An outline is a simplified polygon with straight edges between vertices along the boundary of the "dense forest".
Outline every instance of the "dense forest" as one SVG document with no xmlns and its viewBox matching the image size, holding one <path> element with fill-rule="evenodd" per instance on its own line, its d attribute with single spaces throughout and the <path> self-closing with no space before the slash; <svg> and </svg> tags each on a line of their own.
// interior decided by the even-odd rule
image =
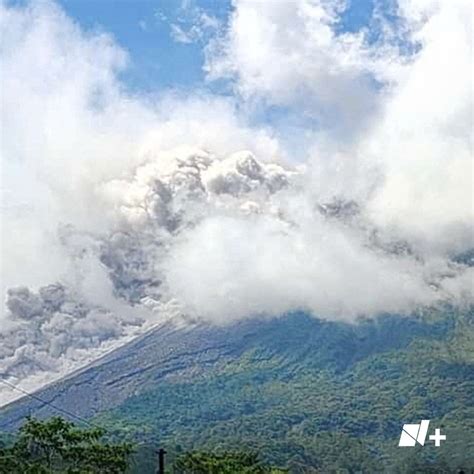
<svg viewBox="0 0 474 474">
<path fill-rule="evenodd" d="M 101 415 L 96 421 L 114 427 L 115 434 L 122 439 L 157 440 L 175 454 L 188 450 L 248 449 L 258 451 L 266 462 L 288 468 L 292 472 L 454 472 L 458 469 L 474 469 L 474 319 L 472 311 L 460 312 L 445 307 L 442 311 L 428 311 L 411 319 L 383 317 L 377 321 L 365 321 L 356 326 L 321 324 L 320 331 L 311 331 L 313 322 L 301 315 L 277 322 L 260 339 L 259 344 L 236 361 L 216 368 L 214 375 L 184 383 L 159 383 L 153 390 L 129 399 L 118 408 Z M 437 427 L 447 434 L 447 442 L 437 449 L 431 441 L 422 447 L 400 449 L 398 445 L 402 423 L 416 423 L 425 418 L 431 420 L 431 427 Z"/>
<path fill-rule="evenodd" d="M 263 323 L 260 331 L 249 334 L 238 357 L 209 362 L 209 370 L 176 378 L 149 379 L 145 388 L 113 408 L 102 411 L 88 420 L 97 426 L 104 427 L 103 442 L 121 449 L 133 445 L 132 453 L 127 452 L 127 472 L 144 474 L 156 472 L 156 450 L 160 447 L 166 448 L 169 472 L 241 472 L 342 473 L 377 472 L 404 473 L 409 472 L 432 473 L 470 472 L 474 467 L 474 311 L 443 307 L 407 317 L 387 315 L 353 324 L 320 321 L 300 312 Z M 438 427 L 448 438 L 439 448 L 429 441 L 423 446 L 399 449 L 398 442 L 403 423 L 418 423 L 422 419 L 430 419 L 430 434 Z"/>
</svg>

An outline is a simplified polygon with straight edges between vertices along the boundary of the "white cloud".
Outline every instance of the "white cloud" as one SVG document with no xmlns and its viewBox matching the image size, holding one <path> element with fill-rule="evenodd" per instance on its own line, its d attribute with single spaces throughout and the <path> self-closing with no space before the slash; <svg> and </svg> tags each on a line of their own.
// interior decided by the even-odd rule
<svg viewBox="0 0 474 474">
<path fill-rule="evenodd" d="M 230 152 L 243 146 L 268 155 L 275 154 L 279 148 L 276 140 L 264 130 L 251 130 L 240 122 L 231 101 L 198 94 L 189 97 L 165 96 L 147 101 L 125 94 L 116 74 L 125 65 L 126 55 L 108 36 L 83 33 L 57 6 L 47 2 L 34 2 L 25 9 L 2 7 L 2 148 L 3 278 L 3 287 L 25 284 L 39 285 L 59 276 L 63 255 L 57 248 L 49 255 L 58 264 L 45 268 L 41 258 L 47 247 L 54 248 L 57 223 L 73 224 L 84 230 L 99 232 L 109 229 L 110 209 L 104 208 L 96 196 L 96 191 L 104 180 L 121 175 L 143 158 L 148 149 L 164 149 L 188 142 L 205 148 L 211 147 L 218 152 Z M 11 227 L 18 230 L 14 236 L 10 231 Z"/>
<path fill-rule="evenodd" d="M 337 23 L 344 1 L 303 1 L 274 3 L 237 1 L 224 38 L 218 25 L 207 25 L 219 33 L 207 50 L 209 77 L 230 77 L 239 93 L 233 98 L 217 97 L 203 91 L 145 97 L 130 95 L 117 77 L 130 59 L 109 35 L 82 31 L 52 2 L 34 2 L 26 7 L 1 7 L 2 126 L 2 288 L 10 290 L 8 306 L 2 307 L 0 370 L 7 370 L 30 388 L 74 368 L 164 318 L 183 313 L 221 323 L 258 314 L 277 315 L 297 307 L 327 318 L 353 320 L 357 316 L 389 311 L 404 313 L 443 300 L 458 304 L 472 303 L 472 269 L 450 258 L 472 247 L 472 153 L 470 135 L 472 124 L 472 32 L 467 1 L 440 2 L 399 0 L 400 32 L 385 18 L 377 19 L 384 29 L 376 43 L 369 42 L 365 32 L 338 34 Z M 256 127 L 250 102 L 283 107 L 299 119 L 298 136 L 291 127 Z M 404 40 L 419 45 L 416 54 L 402 54 Z M 297 152 L 281 143 L 301 143 L 300 132 L 306 137 Z M 64 290 L 61 305 L 52 301 Z M 287 164 L 292 161 L 305 163 L 297 167 Z"/>
<path fill-rule="evenodd" d="M 374 42 L 365 28 L 352 33 L 339 31 L 340 14 L 348 5 L 343 1 L 306 0 L 272 3 L 236 0 L 227 35 L 216 38 L 207 49 L 207 67 L 210 78 L 228 77 L 234 81 L 236 89 L 245 99 L 261 100 L 320 120 L 315 131 L 313 126 L 313 171 L 320 181 L 325 180 L 325 188 L 353 188 L 359 192 L 374 192 L 370 205 L 372 216 L 380 225 L 389 227 L 402 238 L 413 239 L 418 245 L 452 253 L 473 245 L 472 138 L 473 119 L 472 60 L 472 3 L 468 0 L 457 0 L 452 2 L 400 0 L 393 11 L 399 18 L 395 24 L 385 17 L 383 9 L 377 8 L 371 26 L 378 29 L 378 39 Z M 363 176 L 368 170 L 378 181 L 367 180 Z M 348 178 L 348 171 L 357 174 L 357 180 Z"/>
<path fill-rule="evenodd" d="M 219 31 L 221 27 L 221 23 L 216 17 L 211 15 L 193 1 L 188 0 L 184 0 L 178 10 L 179 14 L 176 23 L 170 23 L 170 33 L 171 37 L 174 41 L 179 43 L 188 44 L 206 41 L 212 35 Z"/>
<path fill-rule="evenodd" d="M 249 0 L 240 0 L 233 2 L 235 7 L 227 34 L 212 41 L 207 48 L 207 70 L 210 79 L 225 77 L 233 79 L 238 92 L 246 99 L 262 99 L 268 104 L 296 108 L 302 113 L 317 118 L 323 125 L 338 129 L 346 136 L 366 124 L 366 120 L 373 118 L 378 105 L 377 99 L 379 92 L 376 83 L 383 84 L 403 67 L 405 59 L 398 54 L 398 49 L 389 42 L 379 42 L 374 45 L 369 44 L 366 31 L 362 30 L 352 33 L 338 33 L 337 28 L 340 20 L 339 13 L 347 7 L 344 1 L 305 0 L 273 2 L 256 2 Z"/>
<path fill-rule="evenodd" d="M 2 130 L 1 157 L 2 184 L 1 188 L 1 288 L 3 296 L 12 287 L 29 286 L 34 292 L 45 285 L 59 281 L 89 305 L 87 311 L 98 308 L 105 317 L 88 319 L 87 328 L 97 323 L 97 331 L 101 334 L 102 321 L 108 317 L 117 330 L 106 337 L 91 337 L 91 345 L 84 351 L 78 333 L 67 328 L 70 317 L 49 313 L 42 324 L 35 325 L 34 338 L 20 337 L 29 323 L 22 324 L 16 339 L 10 332 L 16 314 L 2 303 L 0 314 L 0 331 L 20 352 L 30 354 L 16 375 L 29 378 L 25 382 L 45 379 L 37 371 L 43 367 L 52 378 L 104 351 L 115 341 L 128 337 L 127 314 L 135 314 L 107 285 L 110 270 L 98 263 L 104 241 L 112 233 L 109 244 L 120 242 L 119 233 L 122 224 L 120 208 L 103 194 L 104 184 L 131 174 L 140 163 L 156 151 L 187 143 L 225 154 L 244 147 L 267 157 L 278 155 L 279 143 L 269 130 L 248 127 L 237 114 L 233 101 L 197 92 L 185 97 L 166 93 L 159 97 L 137 97 L 126 93 L 117 76 L 127 63 L 127 55 L 108 35 L 83 31 L 52 2 L 33 2 L 24 7 L 1 5 L 0 15 L 2 42 L 1 126 Z M 53 357 L 42 349 L 51 337 L 48 327 L 50 321 L 61 322 L 65 338 L 78 337 L 77 344 L 71 344 L 67 351 Z M 160 319 L 168 317 L 167 302 L 148 301 Z M 148 305 L 137 310 L 141 317 L 149 316 Z M 9 355 L 0 363 L 0 370 L 10 366 Z M 32 343 L 44 337 L 39 346 Z M 51 357 L 58 360 L 51 365 Z"/>
<path fill-rule="evenodd" d="M 353 320 L 356 316 L 374 314 L 385 311 L 406 313 L 421 305 L 435 302 L 438 296 L 423 280 L 423 267 L 409 258 L 396 258 L 369 250 L 348 232 L 326 223 L 315 215 L 308 228 L 297 226 L 289 226 L 274 218 L 262 217 L 224 217 L 218 216 L 204 221 L 173 249 L 166 270 L 169 284 L 187 305 L 188 310 L 195 314 L 201 314 L 219 323 L 253 316 L 257 314 L 279 315 L 292 310 L 300 309 L 331 318 Z"/>
<path fill-rule="evenodd" d="M 398 79 L 396 88 L 384 96 L 384 111 L 378 123 L 363 140 L 362 152 L 369 156 L 378 158 L 384 170 L 385 182 L 380 188 L 371 205 L 374 217 L 381 225 L 394 227 L 406 238 L 419 241 L 419 245 L 445 252 L 456 252 L 473 245 L 473 187 L 472 148 L 473 110 L 472 45 L 473 35 L 471 18 L 472 2 L 459 0 L 451 2 L 401 2 L 401 11 L 413 29 L 413 36 L 420 45 L 421 49 L 409 70 Z"/>
</svg>

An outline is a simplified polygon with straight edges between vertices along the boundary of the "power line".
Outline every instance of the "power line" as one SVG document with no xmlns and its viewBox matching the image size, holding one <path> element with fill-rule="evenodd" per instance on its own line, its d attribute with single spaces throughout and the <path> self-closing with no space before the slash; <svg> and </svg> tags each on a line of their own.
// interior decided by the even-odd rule
<svg viewBox="0 0 474 474">
<path fill-rule="evenodd" d="M 2 378 L 0 378 L 0 382 L 19 392 L 20 392 L 34 400 L 38 401 L 45 405 L 49 406 L 55 410 L 61 413 L 84 423 L 92 427 L 102 429 L 100 430 L 105 430 L 105 428 L 99 426 L 78 415 L 72 413 L 65 409 L 59 407 L 50 402 L 47 401 L 36 395 L 31 393 L 24 389 Z"/>
<path fill-rule="evenodd" d="M 50 402 L 43 399 L 37 395 L 33 394 L 22 388 L 13 384 L 2 378 L 0 378 L 0 382 L 14 389 L 35 400 L 40 402 L 44 405 L 47 405 L 59 412 L 69 416 L 86 424 L 90 426 L 108 431 L 107 429 L 91 422 L 86 419 L 67 410 L 59 407 Z M 148 445 L 152 446 L 151 444 L 143 442 L 136 444 L 141 446 L 144 445 Z"/>
<path fill-rule="evenodd" d="M 2 378 L 0 373 L 0 382 L 9 387 L 20 392 L 34 400 L 38 401 L 45 405 L 49 406 L 55 410 L 61 413 L 84 423 L 89 426 L 103 430 L 107 432 L 108 430 L 100 426 L 93 423 L 82 417 L 57 406 L 52 403 L 47 401 L 36 395 Z M 164 472 L 164 455 L 166 452 L 163 448 L 158 451 L 159 455 L 159 465 L 162 470 L 158 471 L 161 473 Z M 137 448 L 139 446 L 143 447 L 148 446 L 152 449 L 154 449 L 153 444 L 145 442 L 136 443 Z"/>
<path fill-rule="evenodd" d="M 86 419 L 67 410 L 59 407 L 54 404 L 43 399 L 37 395 L 33 394 L 22 388 L 13 384 L 2 378 L 0 373 L 0 382 L 8 386 L 13 389 L 18 391 L 31 398 L 42 403 L 44 405 L 46 405 L 61 413 L 84 423 L 92 427 L 100 429 L 110 433 L 110 430 L 91 422 Z M 138 446 L 150 446 L 150 448 L 154 449 L 154 444 L 146 442 L 140 442 L 135 444 Z"/>
</svg>

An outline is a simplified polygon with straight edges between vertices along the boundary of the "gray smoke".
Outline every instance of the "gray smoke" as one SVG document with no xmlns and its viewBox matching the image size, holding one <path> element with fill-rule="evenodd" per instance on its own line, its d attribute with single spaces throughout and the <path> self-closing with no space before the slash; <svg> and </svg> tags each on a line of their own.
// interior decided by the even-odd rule
<svg viewBox="0 0 474 474">
<path fill-rule="evenodd" d="M 274 317 L 299 308 L 320 317 L 350 321 L 388 311 L 403 314 L 447 301 L 458 306 L 473 304 L 472 153 L 470 142 L 471 116 L 469 2 L 399 1 L 398 11 L 406 38 L 398 38 L 387 22 L 378 43 L 369 43 L 363 31 L 338 35 L 336 21 L 344 2 L 299 0 L 296 4 L 237 1 L 225 35 L 218 35 L 206 46 L 206 69 L 211 78 L 228 78 L 236 89 L 234 98 L 215 96 L 207 92 L 166 93 L 158 97 L 131 96 L 119 81 L 119 73 L 127 66 L 128 56 L 108 34 L 84 32 L 54 3 L 42 1 L 20 6 L 0 6 L 2 86 L 2 277 L 1 286 L 5 299 L 0 318 L 0 372 L 30 390 L 63 375 L 162 321 L 200 319 L 219 324 L 263 314 Z M 298 125 L 258 126 L 252 118 L 260 104 L 285 108 L 285 117 L 299 117 Z M 417 54 L 409 55 L 397 46 L 401 40 L 415 43 Z M 1 400 L 6 401 L 17 394 L 2 391 Z M 249 32 L 247 18 L 257 18 Z M 323 128 L 314 130 L 315 119 Z"/>
</svg>

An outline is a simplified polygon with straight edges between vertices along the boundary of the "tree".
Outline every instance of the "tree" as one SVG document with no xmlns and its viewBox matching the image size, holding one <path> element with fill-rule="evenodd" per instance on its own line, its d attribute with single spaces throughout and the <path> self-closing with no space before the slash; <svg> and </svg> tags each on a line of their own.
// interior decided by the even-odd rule
<svg viewBox="0 0 474 474">
<path fill-rule="evenodd" d="M 24 425 L 20 428 L 13 444 L 9 446 L 0 447 L 0 473 L 17 474 L 51 474 L 55 473 L 76 474 L 98 474 L 102 473 L 113 474 L 119 474 L 126 471 L 129 458 L 133 450 L 131 445 L 125 443 L 119 444 L 113 444 L 102 441 L 105 431 L 99 428 L 85 429 L 79 429 L 74 424 L 59 417 L 55 417 L 48 420 L 42 421 L 29 417 Z"/>
<path fill-rule="evenodd" d="M 174 467 L 175 474 L 233 474 L 237 473 L 246 474 L 282 474 L 286 472 L 263 464 L 259 459 L 257 454 L 250 452 L 230 452 L 212 453 L 201 451 L 196 451 L 183 454 L 177 458 Z"/>
</svg>

